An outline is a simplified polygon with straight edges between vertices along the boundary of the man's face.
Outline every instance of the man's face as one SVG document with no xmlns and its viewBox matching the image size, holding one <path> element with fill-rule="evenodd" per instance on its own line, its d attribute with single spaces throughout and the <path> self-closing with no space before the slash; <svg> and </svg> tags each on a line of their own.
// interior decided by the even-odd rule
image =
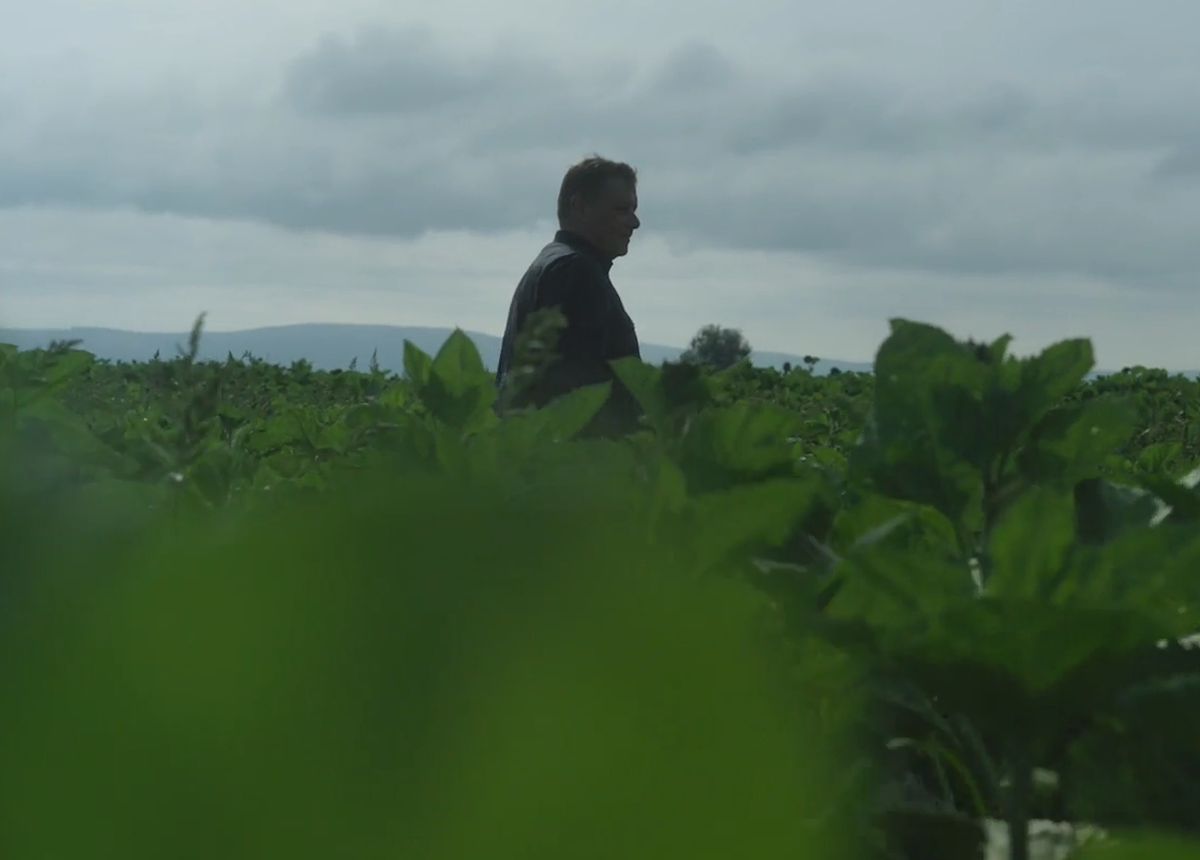
<svg viewBox="0 0 1200 860">
<path fill-rule="evenodd" d="M 627 253 L 631 236 L 641 223 L 636 214 L 637 204 L 636 189 L 627 182 L 611 178 L 593 201 L 586 202 L 576 210 L 577 214 L 575 219 L 577 231 L 606 254 L 615 259 Z"/>
</svg>

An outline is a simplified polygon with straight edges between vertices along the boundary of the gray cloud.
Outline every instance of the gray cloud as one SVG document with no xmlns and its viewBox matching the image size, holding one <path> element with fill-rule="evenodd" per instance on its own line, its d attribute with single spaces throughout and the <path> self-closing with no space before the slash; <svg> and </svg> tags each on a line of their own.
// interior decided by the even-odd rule
<svg viewBox="0 0 1200 860">
<path fill-rule="evenodd" d="M 938 92 L 848 76 L 793 81 L 762 76 L 704 43 L 690 42 L 648 66 L 534 56 L 517 48 L 458 58 L 440 49 L 428 31 L 366 28 L 350 39 L 327 38 L 293 59 L 270 101 L 215 101 L 184 89 L 95 101 L 77 100 L 0 117 L 0 206 L 47 203 L 256 220 L 292 229 L 411 237 L 435 229 L 505 230 L 549 218 L 562 169 L 593 150 L 635 162 L 642 174 L 643 223 L 688 241 L 728 247 L 804 250 L 859 264 L 960 273 L 1076 273 L 1153 285 L 1173 285 L 1200 271 L 1200 249 L 1189 229 L 1200 215 L 1200 198 L 1174 180 L 1200 169 L 1200 118 L 1183 108 L 1185 95 L 1096 86 L 1050 92 L 1001 83 L 979 90 Z"/>
<path fill-rule="evenodd" d="M 494 55 L 456 60 L 439 51 L 428 28 L 393 29 L 361 28 L 351 40 L 328 35 L 319 45 L 296 58 L 287 68 L 280 98 L 304 112 L 335 117 L 389 114 L 415 115 L 450 107 L 477 107 L 486 100 L 533 94 L 544 87 L 545 77 L 515 56 Z"/>
<path fill-rule="evenodd" d="M 1181 147 L 1159 161 L 1153 168 L 1153 174 L 1154 178 L 1171 180 L 1186 177 L 1195 177 L 1200 176 L 1200 145 L 1189 147 Z"/>
<path fill-rule="evenodd" d="M 692 42 L 674 50 L 654 72 L 651 85 L 653 93 L 661 97 L 679 96 L 696 93 L 712 93 L 734 84 L 740 76 L 737 67 L 713 45 L 701 42 Z"/>
</svg>

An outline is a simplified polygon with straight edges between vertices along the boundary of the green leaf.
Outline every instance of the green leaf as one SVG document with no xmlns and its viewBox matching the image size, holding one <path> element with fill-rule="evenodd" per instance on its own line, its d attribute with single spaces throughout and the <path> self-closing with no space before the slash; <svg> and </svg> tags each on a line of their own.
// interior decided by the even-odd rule
<svg viewBox="0 0 1200 860">
<path fill-rule="evenodd" d="M 780 479 L 735 487 L 721 492 L 708 493 L 695 497 L 688 520 L 697 562 L 706 567 L 726 561 L 734 551 L 781 543 L 792 531 L 818 493 L 813 482 L 793 479 Z"/>
<path fill-rule="evenodd" d="M 609 396 L 611 382 L 598 385 L 583 386 L 555 399 L 542 408 L 521 410 L 506 416 L 489 436 L 496 449 L 496 457 L 511 463 L 519 463 L 544 453 L 547 446 L 574 439 L 599 411 Z"/>
<path fill-rule="evenodd" d="M 671 461 L 665 457 L 659 456 L 648 465 L 648 477 L 651 483 L 651 513 L 655 520 L 666 513 L 678 511 L 688 504 L 686 478 L 680 469 Z"/>
<path fill-rule="evenodd" d="M 1158 511 L 1159 503 L 1153 495 L 1137 487 L 1124 486 L 1104 478 L 1093 478 L 1080 481 L 1075 490 L 1080 537 L 1088 543 L 1102 543 L 1113 539 L 1130 529 L 1138 529 L 1149 525 Z"/>
<path fill-rule="evenodd" d="M 1077 389 L 1094 365 L 1094 354 L 1090 339 L 1072 339 L 1056 343 L 1043 350 L 1040 354 L 1021 363 L 1021 377 L 1018 395 L 1021 408 L 1028 421 L 1034 421 L 1069 394 Z"/>
<path fill-rule="evenodd" d="M 990 535 L 986 551 L 990 553 L 993 564 L 992 575 L 985 587 L 989 594 L 998 597 L 1038 599 L 1050 596 L 1057 586 L 1075 538 L 1073 502 L 1066 494 L 1036 487 L 1017 499 L 1004 513 Z"/>
<path fill-rule="evenodd" d="M 1131 528 L 1103 545 L 1077 552 L 1056 591 L 1049 598 L 1059 602 L 1072 601 L 1121 607 L 1155 618 L 1164 628 L 1167 638 L 1185 635 L 1193 631 L 1200 619 L 1200 526 L 1193 524 L 1165 524 L 1155 528 Z"/>
<path fill-rule="evenodd" d="M 409 340 L 404 341 L 404 357 L 403 361 L 405 372 L 408 377 L 419 390 L 427 382 L 432 367 L 433 361 L 429 355 L 425 353 Z"/>
<path fill-rule="evenodd" d="M 606 382 L 601 384 L 580 387 L 554 400 L 540 409 L 526 413 L 530 422 L 536 422 L 540 431 L 544 433 L 548 431 L 555 440 L 565 440 L 573 438 L 587 426 L 605 404 L 611 392 L 612 383 Z"/>
<path fill-rule="evenodd" d="M 1137 453 L 1135 461 L 1135 469 L 1143 473 L 1158 473 L 1170 471 L 1173 463 L 1182 453 L 1182 446 L 1177 442 L 1168 442 L 1164 441 L 1150 444 Z"/>
<path fill-rule="evenodd" d="M 882 642 L 885 652 L 893 656 L 893 667 L 953 712 L 958 711 L 993 736 L 1013 738 L 1028 743 L 1046 743 L 1081 718 L 1114 702 L 1127 682 L 1127 663 L 1164 637 L 1164 628 L 1147 616 L 1123 608 L 1048 604 L 1041 600 L 984 598 L 961 601 L 907 627 L 887 630 Z"/>
<path fill-rule="evenodd" d="M 474 387 L 492 383 L 492 378 L 486 369 L 474 343 L 464 332 L 456 328 L 442 346 L 433 361 L 431 370 L 453 394 L 458 395 Z"/>
<path fill-rule="evenodd" d="M 54 356 L 51 366 L 44 374 L 45 381 L 52 387 L 56 387 L 80 373 L 94 363 L 94 357 L 91 353 L 81 350 L 71 350 Z"/>
<path fill-rule="evenodd" d="M 424 374 L 424 380 L 418 387 L 420 399 L 436 420 L 460 434 L 472 432 L 496 419 L 492 409 L 497 397 L 497 391 L 492 379 L 485 369 L 474 344 L 464 333 L 456 329 L 443 345 L 427 369 L 414 349 L 411 353 L 406 349 L 406 366 L 412 356 L 412 372 Z"/>
<path fill-rule="evenodd" d="M 844 856 L 835 834 L 796 825 L 825 807 L 827 781 L 839 770 L 831 734 L 809 731 L 800 708 L 782 700 L 751 631 L 766 602 L 739 582 L 695 575 L 645 538 L 633 484 L 606 496 L 576 488 L 515 494 L 507 486 L 380 475 L 352 494 L 343 486 L 287 511 L 239 517 L 235 529 L 208 527 L 197 517 L 157 530 L 133 550 L 94 542 L 63 546 L 61 556 L 80 567 L 31 568 L 28 587 L 9 591 L 0 648 L 0 685 L 6 692 L 0 746 L 5 791 L 0 802 L 0 856 L 12 857 L 384 858 L 528 860 Z M 807 681 L 796 700 L 810 699 Z"/>
<path fill-rule="evenodd" d="M 1105 460 L 1132 435 L 1138 420 L 1137 413 L 1129 399 L 1110 395 L 1102 396 L 1052 409 L 1040 418 L 1030 432 L 1028 439 L 1017 460 L 1018 470 L 1034 481 L 1052 481 L 1071 484 L 1084 479 L 1098 476 Z"/>
<path fill-rule="evenodd" d="M 1013 339 L 1010 334 L 1004 334 L 999 337 L 989 345 L 989 350 L 992 362 L 999 366 L 1006 366 L 1007 350 Z"/>
<path fill-rule="evenodd" d="M 670 407 L 662 389 L 661 379 L 662 373 L 661 369 L 643 362 L 636 358 L 626 358 L 611 362 L 611 366 L 618 380 L 628 389 L 644 412 L 647 420 L 652 428 L 661 435 L 670 431 Z"/>
<path fill-rule="evenodd" d="M 978 459 L 972 460 L 985 470 L 1000 457 L 1005 464 L 1035 429 L 1037 423 L 1048 410 L 1057 405 L 1082 382 L 1092 363 L 1091 344 L 1085 340 L 1071 340 L 1052 345 L 1037 356 L 1023 360 L 1011 359 L 995 366 L 993 376 L 987 387 L 981 412 L 980 439 L 975 451 Z"/>
<path fill-rule="evenodd" d="M 493 420 L 497 420 L 492 408 L 497 396 L 496 388 L 489 383 L 463 388 L 447 382 L 435 367 L 421 393 L 422 401 L 436 420 L 460 434 L 468 433 Z"/>
<path fill-rule="evenodd" d="M 876 357 L 873 408 L 862 442 L 852 459 L 852 471 L 871 481 L 882 492 L 893 497 L 933 506 L 956 524 L 964 514 L 980 480 L 980 464 L 990 459 L 980 442 L 985 436 L 980 403 L 991 368 L 940 328 L 893 319 L 891 336 L 882 345 Z"/>
<path fill-rule="evenodd" d="M 88 427 L 85 421 L 57 399 L 45 398 L 30 403 L 21 413 L 22 423 L 26 426 L 35 426 L 39 428 L 39 436 L 52 443 L 61 452 L 77 459 L 80 463 L 108 468 L 118 468 L 123 459 L 122 455 L 101 441 Z"/>
<path fill-rule="evenodd" d="M 954 553 L 957 548 L 953 525 L 941 514 L 932 507 L 897 500 L 868 492 L 855 504 L 842 508 L 836 516 L 830 538 L 831 545 L 837 550 L 846 550 L 860 542 L 863 536 L 886 522 L 900 521 L 895 529 L 889 532 L 885 540 L 886 544 L 897 548 L 918 547 L 941 553 Z"/>
<path fill-rule="evenodd" d="M 1172 520 L 1183 522 L 1200 522 L 1200 493 L 1167 478 L 1151 475 L 1139 475 L 1136 482 L 1144 489 L 1153 494 L 1170 507 Z"/>
<path fill-rule="evenodd" d="M 691 419 L 680 446 L 685 469 L 701 485 L 711 490 L 748 481 L 793 474 L 796 456 L 789 439 L 796 432 L 801 419 L 796 414 L 770 404 L 757 404 L 742 400 L 729 406 L 706 409 Z"/>
<path fill-rule="evenodd" d="M 904 626 L 958 601 L 975 599 L 975 587 L 966 565 L 946 556 L 917 548 L 899 549 L 881 544 L 865 544 L 846 555 L 838 569 L 845 574 L 846 582 L 833 606 L 835 615 L 851 618 L 860 618 L 885 627 Z"/>
<path fill-rule="evenodd" d="M 850 461 L 851 479 L 864 481 L 877 492 L 897 500 L 930 506 L 956 525 L 969 516 L 968 507 L 979 491 L 980 472 L 966 461 L 956 458 L 949 452 L 939 451 L 927 436 L 915 433 L 907 438 L 895 437 L 884 440 L 866 435 L 863 442 L 852 450 Z"/>
</svg>

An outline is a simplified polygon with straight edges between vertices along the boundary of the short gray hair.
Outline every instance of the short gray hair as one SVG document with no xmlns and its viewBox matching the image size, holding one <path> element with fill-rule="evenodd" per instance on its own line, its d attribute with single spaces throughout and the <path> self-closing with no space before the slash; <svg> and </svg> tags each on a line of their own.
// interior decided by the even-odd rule
<svg viewBox="0 0 1200 860">
<path fill-rule="evenodd" d="M 587 201 L 594 200 L 609 180 L 614 179 L 623 180 L 636 188 L 637 174 L 636 169 L 625 163 L 608 160 L 598 155 L 592 155 L 571 166 L 564 175 L 560 189 L 557 207 L 560 224 L 569 214 L 572 197 L 578 196 Z"/>
</svg>

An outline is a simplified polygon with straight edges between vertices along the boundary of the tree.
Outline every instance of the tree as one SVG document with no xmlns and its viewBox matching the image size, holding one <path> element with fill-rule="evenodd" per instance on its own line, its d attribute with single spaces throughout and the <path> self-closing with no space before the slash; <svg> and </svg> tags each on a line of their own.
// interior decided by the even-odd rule
<svg viewBox="0 0 1200 860">
<path fill-rule="evenodd" d="M 727 369 L 747 358 L 752 353 L 752 347 L 740 330 L 722 327 L 714 324 L 702 327 L 692 339 L 688 348 L 680 358 L 686 362 L 707 365 L 719 370 Z"/>
</svg>

